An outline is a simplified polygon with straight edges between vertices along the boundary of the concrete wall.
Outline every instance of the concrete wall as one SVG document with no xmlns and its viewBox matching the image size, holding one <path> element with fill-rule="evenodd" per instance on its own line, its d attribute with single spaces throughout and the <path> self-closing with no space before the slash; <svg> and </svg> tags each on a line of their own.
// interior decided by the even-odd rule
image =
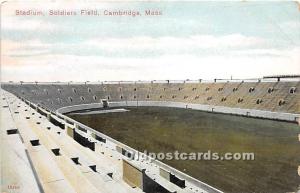
<svg viewBox="0 0 300 193">
<path fill-rule="evenodd" d="M 262 118 L 276 120 L 286 121 L 293 122 L 297 123 L 299 119 L 300 115 L 291 113 L 275 112 L 259 110 L 251 109 L 244 109 L 227 107 L 219 106 L 206 105 L 187 103 L 178 102 L 160 101 L 123 101 L 121 102 L 110 102 L 109 105 L 111 107 L 115 107 L 138 106 L 155 106 L 164 107 L 185 108 L 199 110 L 208 112 L 221 113 L 227 114 L 238 115 L 250 117 Z M 99 103 L 88 104 L 71 106 L 61 108 L 56 111 L 62 113 L 66 113 L 74 111 L 82 110 L 86 109 L 101 108 L 103 104 Z"/>
<path fill-rule="evenodd" d="M 138 187 L 143 190 L 143 174 L 145 171 L 145 169 L 141 169 L 125 160 L 122 161 L 123 169 L 123 180 L 128 184 L 133 187 Z"/>
<path fill-rule="evenodd" d="M 146 193 L 176 193 L 176 190 L 169 189 L 166 185 L 164 188 L 164 186 L 148 176 L 146 173 L 146 169 L 141 168 L 123 159 L 123 180 L 128 184 L 133 187 L 138 187 Z"/>
<path fill-rule="evenodd" d="M 101 108 L 103 107 L 102 103 L 92 103 L 90 104 L 86 104 L 74 105 L 60 108 L 59 111 L 59 112 L 63 114 L 66 113 L 73 111 L 83 110 L 88 109 L 94 109 Z"/>
</svg>

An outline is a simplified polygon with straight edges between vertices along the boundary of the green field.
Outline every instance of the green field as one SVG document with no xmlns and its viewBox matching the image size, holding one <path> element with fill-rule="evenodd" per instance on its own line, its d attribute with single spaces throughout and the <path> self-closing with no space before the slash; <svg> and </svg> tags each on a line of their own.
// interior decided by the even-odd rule
<svg viewBox="0 0 300 193">
<path fill-rule="evenodd" d="M 298 135 L 300 128 L 298 125 L 290 123 L 218 114 L 207 113 L 193 110 L 161 107 L 142 107 L 136 108 L 127 108 L 130 112 L 123 112 L 102 114 L 86 115 L 67 115 L 72 118 L 89 126 L 125 144 L 141 151 L 147 150 L 149 152 L 172 152 L 177 150 L 180 152 L 206 152 L 210 150 L 221 154 L 227 152 L 255 152 L 255 161 L 209 161 L 205 160 L 197 161 L 178 160 L 162 161 L 200 180 L 226 192 L 233 192 L 240 193 L 245 192 L 274 193 L 296 191 L 300 183 L 300 178 L 297 173 L 297 169 L 300 164 L 300 144 L 298 140 Z"/>
</svg>

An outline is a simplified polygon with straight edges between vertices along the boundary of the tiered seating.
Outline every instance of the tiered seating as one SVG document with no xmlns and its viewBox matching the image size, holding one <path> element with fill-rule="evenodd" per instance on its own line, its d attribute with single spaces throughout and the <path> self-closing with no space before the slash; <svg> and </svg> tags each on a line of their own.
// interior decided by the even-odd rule
<svg viewBox="0 0 300 193">
<path fill-rule="evenodd" d="M 40 181 L 43 192 L 59 192 L 63 190 L 63 192 L 89 192 L 124 193 L 143 192 L 139 189 L 134 189 L 124 182 L 122 180 L 121 156 L 109 156 L 109 154 L 113 155 L 112 151 L 97 143 L 97 151 L 96 153 L 84 147 L 69 137 L 65 131 L 49 122 L 47 118 L 14 97 L 6 95 L 9 104 L 6 108 L 13 112 L 19 112 L 11 115 L 10 111 L 4 114 L 8 117 L 13 116 L 13 120 L 15 124 L 15 128 L 18 128 L 17 132 L 21 137 L 27 150 L 34 169 L 37 175 L 36 179 Z M 30 192 L 38 192 L 38 186 L 30 175 L 32 171 L 26 173 L 21 172 L 15 174 L 26 175 L 18 178 L 16 182 L 19 183 L 21 179 L 28 180 L 29 185 L 23 184 L 21 188 Z M 12 174 L 7 174 L 4 179 L 9 180 Z M 11 171 L 16 166 L 10 166 Z M 30 169 L 27 165 L 23 170 L 27 168 Z M 7 130 L 1 130 L 2 133 Z M 100 153 L 105 151 L 105 154 Z"/>
<path fill-rule="evenodd" d="M 247 82 L 216 82 L 188 83 L 184 82 L 180 83 L 138 83 L 92 84 L 26 84 L 21 85 L 15 84 L 4 84 L 3 88 L 19 96 L 21 96 L 33 102 L 52 110 L 65 106 L 81 104 L 85 104 L 99 102 L 103 99 L 107 99 L 110 101 L 169 101 L 191 103 L 230 107 L 284 112 L 299 113 L 299 81 L 286 81 L 274 82 L 276 81 L 263 82 L 257 81 Z M 295 93 L 290 93 L 291 88 L 295 89 Z"/>
<path fill-rule="evenodd" d="M 249 93 L 249 89 L 251 88 L 255 88 L 255 86 L 259 83 L 255 82 L 243 82 L 240 84 L 232 90 L 232 91 L 227 97 L 227 99 L 225 103 L 224 102 L 224 106 L 232 107 L 243 108 L 243 106 L 247 105 L 248 101 L 249 103 L 249 98 L 251 95 L 251 93 Z"/>
<path fill-rule="evenodd" d="M 9 105 L 12 101 L 7 101 L 5 96 L 2 95 L 1 100 L 1 115 L 0 119 L 1 125 L 1 161 L 0 163 L 1 167 L 1 192 L 8 192 L 14 189 L 20 192 L 29 192 L 36 193 L 41 192 L 38 186 L 35 182 L 35 177 L 31 169 L 30 165 L 30 161 L 25 151 L 23 145 L 22 140 L 19 135 L 19 131 L 14 122 L 10 112 Z M 27 176 L 24 179 L 23 176 Z"/>
<path fill-rule="evenodd" d="M 182 174 L 176 173 L 171 176 L 177 180 L 169 180 L 159 177 L 159 167 L 151 161 L 143 160 L 130 160 L 126 161 L 127 157 L 123 153 L 123 146 L 121 153 L 111 141 L 107 143 L 102 141 L 97 140 L 96 134 L 79 124 L 74 122 L 65 122 L 59 115 L 55 116 L 40 108 L 32 108 L 27 104 L 9 93 L 5 92 L 3 99 L 7 103 L 3 107 L 5 121 L 1 121 L 1 132 L 4 136 L 5 144 L 9 144 L 8 148 L 12 147 L 11 151 L 5 151 L 1 150 L 6 157 L 1 163 L 1 167 L 5 178 L 4 184 L 18 182 L 22 182 L 21 188 L 21 192 L 90 192 L 121 193 L 156 192 L 174 192 L 183 193 L 202 192 L 206 193 L 207 188 L 214 192 L 221 192 L 209 186 L 202 190 L 203 182 L 200 187 L 196 183 L 192 183 L 181 177 Z M 140 179 L 142 186 L 136 186 L 126 182 L 127 177 L 132 176 L 131 171 L 124 175 L 124 163 L 132 162 L 145 168 L 142 179 Z M 94 146 L 93 150 L 81 143 L 77 135 L 83 137 L 88 136 L 88 141 L 94 141 Z M 63 127 L 56 126 L 51 118 L 57 119 L 63 123 Z M 14 129 L 2 126 L 12 125 L 15 124 Z M 12 158 L 17 150 L 18 155 L 13 161 Z M 24 147 L 28 153 L 27 158 L 24 154 Z M 49 91 L 57 89 L 46 86 Z M 76 87 L 78 89 L 82 89 L 79 94 L 83 93 L 84 88 Z M 21 165 L 16 162 L 21 160 Z M 9 170 L 5 169 L 9 166 Z"/>
<path fill-rule="evenodd" d="M 291 83 L 285 82 L 281 82 L 277 85 L 280 86 L 277 90 L 278 93 L 276 98 L 277 100 L 275 101 L 274 99 L 274 111 L 289 112 L 295 113 L 299 113 L 300 109 L 299 99 L 300 97 L 299 88 L 300 90 L 300 82 L 295 82 Z M 290 93 L 290 92 L 292 88 L 296 88 L 296 92 L 294 93 Z M 279 105 L 280 100 L 283 101 L 283 104 Z"/>
<path fill-rule="evenodd" d="M 237 90 L 241 84 L 241 82 L 239 82 L 235 83 L 237 82 L 229 83 L 228 81 L 222 90 L 218 95 L 218 99 L 220 100 L 216 101 L 216 104 L 214 105 L 219 106 L 223 106 L 225 105 L 227 100 L 229 100 L 230 93 L 231 95 L 232 93 L 237 91 Z"/>
</svg>

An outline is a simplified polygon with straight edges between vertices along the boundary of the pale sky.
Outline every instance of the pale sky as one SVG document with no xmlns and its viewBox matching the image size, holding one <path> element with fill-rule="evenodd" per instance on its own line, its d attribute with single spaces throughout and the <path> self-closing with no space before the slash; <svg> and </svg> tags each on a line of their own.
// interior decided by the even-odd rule
<svg viewBox="0 0 300 193">
<path fill-rule="evenodd" d="M 235 2 L 119 2 L 78 3 L 68 1 L 67 2 L 37 3 L 19 3 L 7 2 L 2 5 L 1 9 L 1 81 L 88 81 L 121 80 L 168 80 L 230 78 L 253 78 L 276 74 L 300 74 L 300 7 L 298 2 L 251 2 L 247 1 Z M 143 16 L 80 16 L 80 9 L 97 9 L 101 14 L 105 10 L 132 10 L 139 11 Z M 78 11 L 79 15 L 73 16 L 49 16 L 47 11 L 52 10 Z M 44 16 L 20 16 L 15 14 L 16 10 L 43 10 Z M 162 16 L 145 16 L 143 10 L 161 10 Z"/>
</svg>

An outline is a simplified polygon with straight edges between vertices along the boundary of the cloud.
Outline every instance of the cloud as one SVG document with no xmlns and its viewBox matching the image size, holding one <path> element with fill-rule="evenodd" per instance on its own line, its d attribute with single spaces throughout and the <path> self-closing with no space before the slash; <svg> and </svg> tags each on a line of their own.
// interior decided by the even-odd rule
<svg viewBox="0 0 300 193">
<path fill-rule="evenodd" d="M 187 54 L 175 55 L 165 55 L 160 57 L 143 59 L 141 58 L 110 58 L 99 56 L 52 55 L 43 55 L 32 57 L 24 57 L 22 60 L 22 65 L 3 66 L 2 70 L 3 80 L 44 81 L 72 81 L 124 80 L 147 80 L 186 79 L 197 79 L 230 78 L 231 74 L 235 78 L 247 78 L 260 77 L 271 74 L 296 74 L 300 73 L 300 66 L 299 68 L 300 59 L 299 55 L 300 47 L 295 49 L 282 51 L 272 50 L 272 52 L 281 52 L 281 57 L 250 57 L 242 55 L 233 56 L 231 55 L 206 56 L 202 57 Z M 267 52 L 261 50 L 260 52 Z"/>
<path fill-rule="evenodd" d="M 256 37 L 250 37 L 244 36 L 240 34 L 234 34 L 230 35 L 223 36 L 203 35 L 197 35 L 186 37 L 173 37 L 169 36 L 155 38 L 151 37 L 144 37 L 122 38 L 102 38 L 88 40 L 82 44 L 93 46 L 100 48 L 104 48 L 109 50 L 122 49 L 152 49 L 154 48 L 167 50 L 174 49 L 179 49 L 212 48 L 239 48 L 246 47 L 263 45 L 265 43 L 264 39 Z"/>
<path fill-rule="evenodd" d="M 168 4 L 164 17 L 152 19 L 148 18 L 122 18 L 62 17 L 51 17 L 46 16 L 32 17 L 18 17 L 13 14 L 16 9 L 33 9 L 45 11 L 52 9 L 66 8 L 70 10 L 89 8 L 103 9 L 128 7 L 128 1 L 123 4 L 90 2 L 74 3 L 56 1 L 52 3 L 8 2 L 2 8 L 2 51 L 1 55 L 2 73 L 5 80 L 42 80 L 46 81 L 61 80 L 106 80 L 167 79 L 225 78 L 231 75 L 235 77 L 255 77 L 269 74 L 300 73 L 299 24 L 293 15 L 283 17 L 280 13 L 271 21 L 263 18 L 256 6 L 244 13 L 243 9 L 226 9 L 222 6 L 217 9 L 207 9 L 207 4 L 202 4 L 198 7 L 194 4 Z M 133 3 L 130 9 L 152 7 L 152 3 Z M 188 12 L 182 12 L 185 8 Z"/>
<path fill-rule="evenodd" d="M 23 64 L 23 57 L 33 56 L 42 55 L 49 53 L 48 47 L 50 49 L 51 45 L 44 44 L 38 40 L 29 41 L 25 41 L 21 42 L 22 41 L 17 41 L 5 40 L 5 39 L 1 41 L 1 46 L 2 50 L 1 51 L 2 59 L 2 64 L 5 65 L 12 65 Z"/>
<path fill-rule="evenodd" d="M 38 40 L 28 41 L 22 43 L 5 40 L 3 46 L 2 70 L 3 80 L 44 81 L 52 81 L 56 80 L 63 81 L 109 80 L 178 79 L 199 79 L 228 78 L 232 75 L 241 78 L 247 78 L 259 77 L 268 74 L 296 74 L 300 73 L 300 47 L 287 48 L 283 49 L 267 48 L 264 47 L 265 41 L 259 38 L 235 35 L 217 37 L 213 36 L 196 36 L 183 38 L 167 37 L 154 38 L 150 37 L 120 38 L 101 39 L 85 41 L 80 44 L 55 43 L 51 44 L 46 44 Z M 108 56 L 94 53 L 91 55 L 69 54 L 57 52 L 53 52 L 53 50 L 69 50 L 74 47 L 81 52 L 86 48 L 109 50 L 113 52 L 125 52 L 129 50 L 143 50 L 152 49 L 156 52 L 159 50 L 166 50 L 163 54 L 151 57 L 137 57 L 137 53 L 123 57 Z M 191 51 L 199 47 L 205 50 L 223 49 L 223 52 L 210 52 L 200 55 Z"/>
<path fill-rule="evenodd" d="M 283 29 L 288 32 L 298 32 L 299 34 L 300 28 L 300 21 L 298 20 L 294 21 L 287 21 L 279 24 L 279 26 Z M 299 36 L 298 39 L 299 41 Z"/>
<path fill-rule="evenodd" d="M 77 43 L 56 42 L 52 43 L 44 43 L 38 40 L 24 41 L 16 48 L 5 51 L 5 55 L 14 56 L 28 56 L 45 54 L 44 55 L 51 53 L 57 55 L 88 55 L 86 56 L 100 55 L 104 57 L 119 57 L 124 58 L 129 57 L 144 58 L 159 57 L 168 54 L 172 54 L 176 55 L 180 54 L 207 55 L 224 54 L 232 50 L 236 50 L 260 48 L 266 46 L 267 44 L 266 40 L 256 37 L 249 37 L 238 34 L 231 34 L 233 35 L 222 36 L 200 35 L 185 37 L 178 37 L 166 36 L 154 38 L 147 36 L 140 36 L 129 38 L 104 38 L 90 39 Z"/>
</svg>

